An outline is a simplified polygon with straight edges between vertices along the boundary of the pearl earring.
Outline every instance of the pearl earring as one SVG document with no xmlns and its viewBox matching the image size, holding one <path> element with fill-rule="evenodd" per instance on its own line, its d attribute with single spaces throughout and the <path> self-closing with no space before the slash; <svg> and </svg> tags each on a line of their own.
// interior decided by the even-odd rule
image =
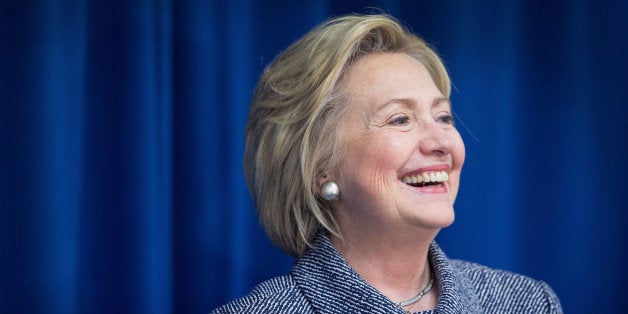
<svg viewBox="0 0 628 314">
<path fill-rule="evenodd" d="M 321 187 L 321 194 L 322 198 L 328 201 L 333 201 L 338 199 L 340 191 L 337 183 L 333 181 L 330 181 L 326 183 Z"/>
</svg>

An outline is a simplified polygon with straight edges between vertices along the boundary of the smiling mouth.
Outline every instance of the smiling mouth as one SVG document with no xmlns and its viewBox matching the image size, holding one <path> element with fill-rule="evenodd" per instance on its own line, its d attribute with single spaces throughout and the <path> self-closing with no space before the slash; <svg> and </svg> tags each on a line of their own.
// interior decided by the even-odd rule
<svg viewBox="0 0 628 314">
<path fill-rule="evenodd" d="M 415 187 L 438 186 L 442 186 L 444 182 L 448 181 L 449 177 L 447 171 L 429 171 L 412 175 L 404 176 L 401 181 L 406 184 Z"/>
</svg>

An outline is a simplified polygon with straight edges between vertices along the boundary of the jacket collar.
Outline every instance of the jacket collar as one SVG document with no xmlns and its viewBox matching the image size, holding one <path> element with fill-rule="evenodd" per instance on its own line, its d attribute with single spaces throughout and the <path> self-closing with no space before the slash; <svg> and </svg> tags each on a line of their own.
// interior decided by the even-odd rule
<svg viewBox="0 0 628 314">
<path fill-rule="evenodd" d="M 309 250 L 301 257 L 297 259 L 292 270 L 292 275 L 296 284 L 317 313 L 333 314 L 338 313 L 397 313 L 401 314 L 406 313 L 389 299 L 367 283 L 340 255 L 325 232 L 319 232 Z M 463 288 L 471 286 L 465 279 L 455 273 L 446 255 L 434 241 L 429 247 L 429 256 L 441 294 L 436 309 L 435 313 L 464 313 L 477 312 L 473 309 L 478 309 L 477 296 Z"/>
</svg>

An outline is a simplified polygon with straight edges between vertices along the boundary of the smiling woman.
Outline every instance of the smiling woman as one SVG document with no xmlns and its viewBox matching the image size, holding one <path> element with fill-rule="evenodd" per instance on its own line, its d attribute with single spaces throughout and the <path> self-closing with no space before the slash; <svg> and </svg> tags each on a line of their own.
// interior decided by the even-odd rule
<svg viewBox="0 0 628 314">
<path fill-rule="evenodd" d="M 454 219 L 453 203 L 456 196 L 465 152 L 461 137 L 452 124 L 450 103 L 434 83 L 426 69 L 418 60 L 404 53 L 379 53 L 364 56 L 352 66 L 346 74 L 341 86 L 350 96 L 343 122 L 345 126 L 342 136 L 345 149 L 335 176 L 343 192 L 343 197 L 335 205 L 336 218 L 342 235 L 347 241 L 334 240 L 345 258 L 368 259 L 364 257 L 352 256 L 352 250 L 344 246 L 369 247 L 368 243 L 378 239 L 380 250 L 401 249 L 396 243 L 414 242 L 426 250 L 440 228 L 450 225 Z M 420 177 L 425 184 L 421 186 L 412 186 L 403 182 L 403 177 Z M 418 247 L 414 246 L 402 255 L 411 256 Z M 361 232 L 364 225 L 372 226 L 369 233 Z M 446 182 L 442 180 L 443 173 L 449 178 Z M 423 239 L 424 243 L 418 244 L 416 239 Z"/>
<path fill-rule="evenodd" d="M 262 283 L 248 295 L 216 309 L 213 313 L 407 313 L 411 312 L 432 313 L 562 313 L 559 299 L 547 284 L 521 275 L 495 270 L 472 263 L 448 259 L 434 240 L 439 231 L 453 222 L 455 201 L 465 156 L 464 144 L 453 123 L 449 77 L 439 57 L 424 41 L 407 31 L 392 17 L 381 15 L 351 15 L 333 19 L 318 26 L 292 45 L 268 66 L 257 85 L 252 101 L 246 130 L 245 175 L 266 232 L 274 243 L 297 259 L 291 273 Z"/>
</svg>

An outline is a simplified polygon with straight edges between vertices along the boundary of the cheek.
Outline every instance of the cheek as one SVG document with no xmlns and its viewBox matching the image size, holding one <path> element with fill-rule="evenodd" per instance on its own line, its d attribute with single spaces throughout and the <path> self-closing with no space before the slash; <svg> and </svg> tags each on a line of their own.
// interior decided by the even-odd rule
<svg viewBox="0 0 628 314">
<path fill-rule="evenodd" d="M 455 169 L 456 168 L 461 169 L 464 163 L 466 155 L 466 152 L 464 143 L 459 133 L 457 133 L 457 137 L 456 144 L 453 150 L 452 151 L 452 156 Z"/>
<path fill-rule="evenodd" d="M 464 144 L 459 134 L 457 135 L 456 143 L 451 153 L 452 157 L 452 171 L 456 174 L 452 181 L 450 186 L 451 190 L 452 201 L 455 200 L 459 189 L 460 176 L 462 167 L 465 159 L 466 153 Z"/>
<path fill-rule="evenodd" d="M 387 137 L 380 140 L 367 150 L 365 153 L 371 156 L 372 160 L 374 160 L 374 168 L 380 171 L 384 172 L 388 175 L 394 175 L 396 178 L 396 172 L 405 162 L 409 158 L 411 151 L 407 149 L 409 145 L 398 137 Z"/>
<path fill-rule="evenodd" d="M 397 170 L 403 163 L 408 153 L 403 151 L 403 148 L 408 147 L 403 142 L 391 137 L 372 137 L 367 140 L 353 143 L 347 147 L 347 154 L 343 166 L 345 171 L 343 171 L 348 177 L 342 176 L 347 180 L 359 180 L 358 186 L 366 186 L 370 189 L 384 190 L 388 189 L 387 184 L 391 178 L 396 180 Z M 379 191 L 383 193 L 387 191 Z"/>
</svg>

